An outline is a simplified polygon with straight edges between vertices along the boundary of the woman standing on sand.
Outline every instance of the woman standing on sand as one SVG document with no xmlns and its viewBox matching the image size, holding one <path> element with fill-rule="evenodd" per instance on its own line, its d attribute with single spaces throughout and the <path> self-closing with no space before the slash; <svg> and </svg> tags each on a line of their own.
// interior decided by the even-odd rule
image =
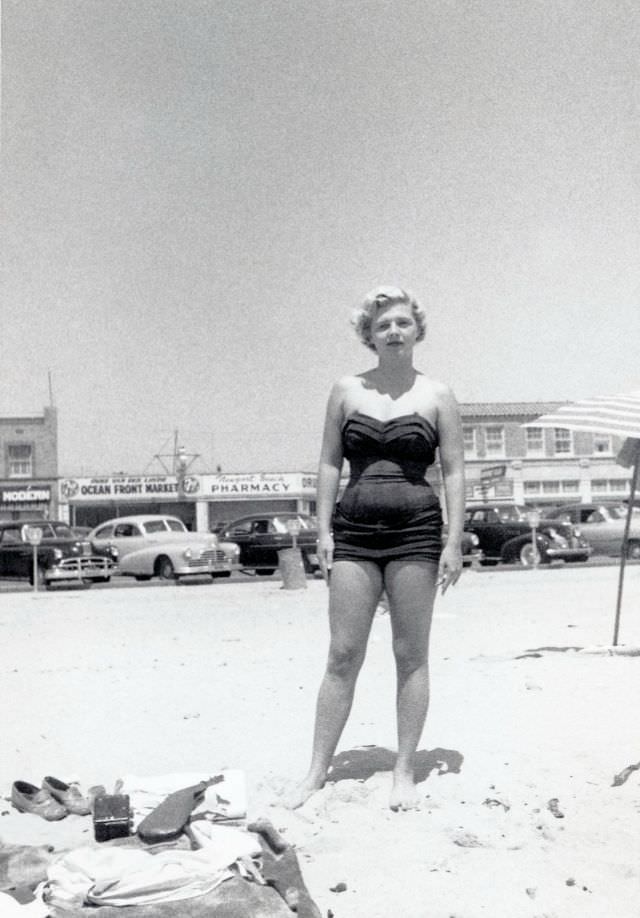
<svg viewBox="0 0 640 918">
<path fill-rule="evenodd" d="M 425 312 L 409 294 L 396 287 L 381 287 L 371 292 L 355 315 L 354 326 L 363 343 L 377 354 L 378 366 L 363 373 L 342 378 L 334 385 L 328 403 L 318 475 L 318 554 L 323 574 L 330 587 L 329 612 L 331 638 L 327 667 L 318 696 L 312 760 L 308 775 L 289 798 L 289 806 L 298 807 L 323 785 L 352 704 L 357 677 L 364 660 L 373 617 L 383 590 L 388 593 L 397 679 L 398 753 L 394 770 L 390 806 L 394 811 L 418 806 L 412 763 L 423 728 L 429 701 L 428 641 L 437 585 L 443 592 L 458 580 L 463 566 L 460 545 L 464 512 L 463 448 L 459 411 L 451 389 L 420 374 L 413 366 L 413 347 L 426 336 Z M 436 447 L 440 453 L 449 528 L 446 546 L 441 543 L 442 518 L 438 499 L 425 478 L 426 468 L 434 462 Z M 350 479 L 338 506 L 336 502 L 344 457 L 350 462 Z"/>
</svg>

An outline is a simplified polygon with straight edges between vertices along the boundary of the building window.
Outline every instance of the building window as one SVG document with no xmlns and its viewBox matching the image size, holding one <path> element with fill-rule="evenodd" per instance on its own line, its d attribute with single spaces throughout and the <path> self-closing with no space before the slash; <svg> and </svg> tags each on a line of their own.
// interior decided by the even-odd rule
<svg viewBox="0 0 640 918">
<path fill-rule="evenodd" d="M 593 455 L 612 455 L 613 451 L 612 446 L 612 437 L 609 435 L 599 434 L 595 434 L 593 440 Z"/>
<path fill-rule="evenodd" d="M 630 485 L 629 479 L 621 478 L 615 479 L 594 479 L 591 483 L 591 489 L 594 494 L 606 495 L 610 494 L 619 497 L 627 494 Z"/>
<path fill-rule="evenodd" d="M 504 457 L 505 453 L 505 447 L 504 428 L 501 426 L 487 426 L 485 429 L 485 447 L 487 456 L 496 457 Z"/>
<path fill-rule="evenodd" d="M 556 480 L 550 480 L 548 481 L 543 481 L 542 484 L 543 494 L 552 494 L 557 495 L 560 491 L 560 481 Z"/>
<path fill-rule="evenodd" d="M 574 494 L 579 492 L 579 480 L 562 480 L 562 492 L 567 493 Z"/>
<path fill-rule="evenodd" d="M 535 496 L 540 494 L 541 486 L 541 481 L 524 481 L 524 494 L 530 496 Z"/>
<path fill-rule="evenodd" d="M 554 448 L 556 454 L 571 455 L 573 451 L 572 435 L 570 430 L 559 428 L 554 428 Z"/>
<path fill-rule="evenodd" d="M 529 427 L 525 428 L 526 444 L 526 456 L 544 456 L 544 441 L 543 428 Z"/>
<path fill-rule="evenodd" d="M 477 452 L 476 443 L 476 431 L 475 427 L 467 426 L 463 426 L 463 431 L 464 453 L 468 456 L 475 456 Z"/>
<path fill-rule="evenodd" d="M 28 478 L 33 477 L 33 453 L 31 444 L 8 444 L 8 478 Z"/>
</svg>

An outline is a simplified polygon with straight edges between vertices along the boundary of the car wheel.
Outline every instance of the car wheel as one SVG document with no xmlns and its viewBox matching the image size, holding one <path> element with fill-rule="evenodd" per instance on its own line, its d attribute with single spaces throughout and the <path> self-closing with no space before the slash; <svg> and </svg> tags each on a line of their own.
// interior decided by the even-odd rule
<svg viewBox="0 0 640 918">
<path fill-rule="evenodd" d="M 230 571 L 221 571 L 223 572 L 219 572 L 211 573 L 211 576 L 212 580 L 218 579 L 221 578 L 228 578 L 232 575 Z"/>
<path fill-rule="evenodd" d="M 533 543 L 525 543 L 521 548 L 519 554 L 519 560 L 521 565 L 528 567 L 534 566 L 536 562 L 539 564 L 544 562 L 544 559 L 539 550 L 535 547 Z"/>
<path fill-rule="evenodd" d="M 148 581 L 152 579 L 151 575 L 147 575 L 137 574 L 139 575 L 134 575 L 134 579 L 139 582 L 146 581 Z"/>
<path fill-rule="evenodd" d="M 627 559 L 640 559 L 640 541 L 630 541 L 627 546 Z"/>
<path fill-rule="evenodd" d="M 156 563 L 156 568 L 157 574 L 160 579 L 169 581 L 177 579 L 172 561 L 168 556 L 161 556 Z"/>
</svg>

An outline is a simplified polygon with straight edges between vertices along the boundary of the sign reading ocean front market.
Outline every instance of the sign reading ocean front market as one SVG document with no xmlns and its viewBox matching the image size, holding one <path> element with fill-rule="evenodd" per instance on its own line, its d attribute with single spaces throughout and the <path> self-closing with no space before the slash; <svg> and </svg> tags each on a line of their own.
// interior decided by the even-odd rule
<svg viewBox="0 0 640 918">
<path fill-rule="evenodd" d="M 60 502 L 73 502 L 126 501 L 142 499 L 151 500 L 175 500 L 179 497 L 177 476 L 152 475 L 147 476 L 98 477 L 94 478 L 73 478 L 63 479 L 60 483 Z M 199 483 L 196 476 L 188 476 L 184 483 L 184 493 L 192 494 L 198 491 Z"/>
<path fill-rule="evenodd" d="M 176 476 L 168 475 L 138 476 L 118 476 L 62 479 L 59 484 L 59 498 L 61 503 L 132 502 L 167 500 L 230 500 L 246 497 L 288 497 L 315 496 L 317 476 L 313 473 L 220 473 L 214 474 L 186 475 L 180 482 Z"/>
</svg>

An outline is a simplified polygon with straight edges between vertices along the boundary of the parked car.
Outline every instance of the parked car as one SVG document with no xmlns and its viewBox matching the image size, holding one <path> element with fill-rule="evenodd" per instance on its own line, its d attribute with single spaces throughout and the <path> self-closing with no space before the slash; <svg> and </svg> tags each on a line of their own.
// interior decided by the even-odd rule
<svg viewBox="0 0 640 918">
<path fill-rule="evenodd" d="M 91 531 L 89 538 L 93 546 L 102 550 L 118 549 L 118 573 L 127 576 L 132 576 L 139 581 L 149 580 L 155 576 L 165 580 L 174 580 L 187 575 L 209 574 L 212 578 L 229 577 L 232 571 L 237 568 L 240 549 L 236 544 L 223 541 L 213 534 L 200 532 L 190 532 L 179 518 L 169 515 L 142 514 L 115 518 L 101 523 Z"/>
<path fill-rule="evenodd" d="M 88 540 L 76 537 L 65 522 L 35 519 L 0 522 L 0 577 L 26 579 L 33 584 L 34 580 L 33 547 L 27 538 L 29 528 L 38 528 L 42 534 L 41 540 L 37 547 L 37 563 L 36 576 L 38 584 L 47 587 L 56 582 L 67 581 L 79 581 L 89 585 L 95 582 L 109 582 L 112 573 L 113 559 L 109 553 L 96 551 Z"/>
<path fill-rule="evenodd" d="M 91 530 L 91 526 L 80 526 L 70 525 L 69 528 L 73 536 L 82 539 L 86 539 Z"/>
<path fill-rule="evenodd" d="M 464 530 L 462 534 L 461 543 L 461 547 L 463 558 L 463 566 L 470 566 L 474 563 L 481 563 L 483 556 L 478 537 L 475 533 Z M 448 527 L 444 523 L 442 533 L 442 540 L 444 545 L 448 536 Z"/>
<path fill-rule="evenodd" d="M 581 532 L 591 545 L 595 554 L 620 557 L 627 514 L 627 506 L 619 502 L 568 503 L 551 511 L 546 516 L 557 521 L 566 521 L 578 526 Z M 627 558 L 640 558 L 640 514 L 634 508 L 631 519 L 627 549 Z"/>
<path fill-rule="evenodd" d="M 528 511 L 525 506 L 514 504 L 488 503 L 466 508 L 464 529 L 477 535 L 483 554 L 483 564 L 514 563 L 530 566 L 535 563 L 536 553 L 533 543 L 532 532 L 527 515 Z M 540 563 L 549 563 L 554 560 L 573 562 L 586 562 L 592 552 L 589 543 L 570 523 L 542 518 L 536 531 L 536 544 Z"/>
<path fill-rule="evenodd" d="M 292 524 L 298 531 L 296 538 L 297 544 L 301 551 L 305 569 L 309 574 L 319 569 L 317 553 L 317 541 L 318 535 L 315 521 L 307 514 L 292 511 L 264 513 L 246 516 L 227 524 L 221 533 L 221 537 L 232 540 L 240 546 L 240 567 L 246 570 L 253 570 L 260 575 L 271 575 L 278 566 L 278 550 L 293 546 L 293 537 L 290 531 Z"/>
</svg>

